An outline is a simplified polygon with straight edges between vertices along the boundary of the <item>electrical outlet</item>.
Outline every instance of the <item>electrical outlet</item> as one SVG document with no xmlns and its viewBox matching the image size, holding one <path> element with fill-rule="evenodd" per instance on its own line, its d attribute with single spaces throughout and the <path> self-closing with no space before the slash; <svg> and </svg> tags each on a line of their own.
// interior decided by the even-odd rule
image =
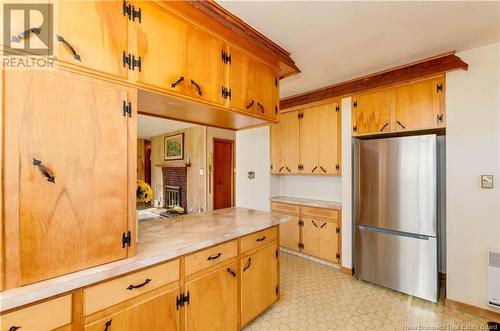
<svg viewBox="0 0 500 331">
<path fill-rule="evenodd" d="M 486 189 L 493 189 L 493 175 L 481 175 L 481 188 Z"/>
</svg>

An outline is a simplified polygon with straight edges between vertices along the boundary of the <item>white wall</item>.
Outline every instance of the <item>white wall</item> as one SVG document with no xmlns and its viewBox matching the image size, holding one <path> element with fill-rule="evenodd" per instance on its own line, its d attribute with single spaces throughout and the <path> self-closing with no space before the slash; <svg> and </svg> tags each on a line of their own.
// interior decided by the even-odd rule
<svg viewBox="0 0 500 331">
<path fill-rule="evenodd" d="M 447 295 L 449 299 L 484 308 L 489 308 L 486 304 L 486 282 L 487 248 L 492 247 L 500 247 L 500 217 L 499 213 L 500 201 L 499 189 L 500 185 L 500 104 L 499 100 L 500 88 L 500 43 L 458 53 L 457 55 L 469 64 L 469 70 L 449 73 L 446 78 L 447 137 L 446 141 L 447 205 Z M 480 189 L 480 174 L 491 174 L 495 176 L 495 189 Z"/>
<path fill-rule="evenodd" d="M 340 177 L 307 176 L 271 176 L 278 181 L 279 189 L 276 191 L 277 195 L 324 200 L 342 201 L 342 182 Z"/>
<path fill-rule="evenodd" d="M 341 103 L 342 119 L 341 125 L 342 131 L 342 238 L 342 266 L 346 268 L 352 268 L 353 256 L 353 243 L 352 204 L 352 142 L 351 119 L 351 97 L 342 99 Z"/>
<path fill-rule="evenodd" d="M 269 201 L 271 189 L 270 168 L 270 131 L 268 126 L 240 131 L 236 131 L 236 206 L 249 208 L 266 211 L 270 211 L 270 203 Z M 248 179 L 248 171 L 255 171 L 255 179 Z"/>
</svg>

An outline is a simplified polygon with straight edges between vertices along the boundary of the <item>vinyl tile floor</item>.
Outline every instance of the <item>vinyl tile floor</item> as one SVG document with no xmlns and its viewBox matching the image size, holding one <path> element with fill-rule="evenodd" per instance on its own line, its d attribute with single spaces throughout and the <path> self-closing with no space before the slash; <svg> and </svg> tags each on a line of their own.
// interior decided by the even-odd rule
<svg viewBox="0 0 500 331">
<path fill-rule="evenodd" d="M 244 328 L 245 331 L 286 330 L 423 330 L 482 330 L 487 329 L 485 319 L 445 307 L 442 300 L 437 304 L 432 303 L 362 281 L 341 273 L 338 269 L 290 254 L 281 251 L 280 260 L 280 267 L 281 287 L 280 300 L 264 313 Z"/>
</svg>

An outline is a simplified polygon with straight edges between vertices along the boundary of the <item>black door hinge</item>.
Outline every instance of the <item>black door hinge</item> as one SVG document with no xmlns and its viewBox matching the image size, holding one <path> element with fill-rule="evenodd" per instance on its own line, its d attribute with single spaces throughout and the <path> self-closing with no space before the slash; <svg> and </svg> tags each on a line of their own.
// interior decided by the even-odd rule
<svg viewBox="0 0 500 331">
<path fill-rule="evenodd" d="M 302 243 L 298 243 L 298 247 L 301 249 L 304 249 L 304 244 Z"/>
<path fill-rule="evenodd" d="M 436 85 L 436 90 L 439 94 L 439 92 L 443 92 L 443 85 L 444 84 L 440 83 Z"/>
<path fill-rule="evenodd" d="M 134 71 L 137 66 L 138 71 L 141 72 L 142 66 L 142 60 L 140 56 L 136 58 L 135 55 L 130 54 L 123 51 L 122 56 L 122 61 L 123 67 L 127 68 L 128 66 L 128 69 Z"/>
<path fill-rule="evenodd" d="M 338 171 L 340 170 L 340 165 L 337 163 L 335 166 L 335 170 Z"/>
<path fill-rule="evenodd" d="M 339 234 L 340 234 L 340 227 L 336 227 L 336 233 Z"/>
<path fill-rule="evenodd" d="M 275 86 L 278 87 L 278 80 L 279 79 L 275 78 Z"/>
<path fill-rule="evenodd" d="M 299 226 L 304 226 L 304 221 L 303 220 L 299 220 L 298 223 Z"/>
<path fill-rule="evenodd" d="M 357 132 L 357 125 L 355 126 L 353 126 L 352 130 L 353 132 Z"/>
<path fill-rule="evenodd" d="M 187 295 L 181 292 L 180 296 L 177 296 L 176 299 L 176 309 L 179 310 L 179 308 L 184 306 L 187 302 L 188 306 L 190 301 L 190 295 L 188 290 Z"/>
<path fill-rule="evenodd" d="M 278 257 L 278 249 L 276 249 L 275 254 L 276 260 Z"/>
<path fill-rule="evenodd" d="M 122 237 L 122 248 L 125 248 L 126 246 L 130 247 L 131 245 L 131 231 L 127 231 L 129 232 L 123 232 Z"/>
<path fill-rule="evenodd" d="M 357 108 L 358 104 L 357 101 L 354 101 L 353 104 L 353 108 Z"/>
<path fill-rule="evenodd" d="M 132 104 L 129 102 L 123 101 L 123 115 L 124 117 L 127 116 L 130 118 L 132 115 Z"/>
<path fill-rule="evenodd" d="M 340 253 L 336 253 L 336 259 L 339 260 L 340 260 Z"/>
<path fill-rule="evenodd" d="M 278 114 L 278 106 L 275 106 L 275 114 Z"/>
<path fill-rule="evenodd" d="M 302 164 L 298 164 L 298 170 L 303 170 L 304 169 L 304 165 Z"/>
<path fill-rule="evenodd" d="M 297 115 L 298 120 L 299 119 L 302 119 L 304 116 L 304 114 L 299 112 Z"/>
<path fill-rule="evenodd" d="M 336 113 L 340 112 L 340 106 L 337 104 L 335 107 L 335 112 L 338 112 Z"/>
<path fill-rule="evenodd" d="M 129 4 L 124 0 L 122 6 L 123 16 L 128 16 L 129 21 L 130 20 L 135 21 L 136 17 L 138 20 L 140 24 L 141 22 L 141 8 L 138 8 L 138 10 L 135 9 L 135 6 Z"/>
<path fill-rule="evenodd" d="M 437 123 L 442 123 L 444 118 L 443 114 L 437 114 Z"/>
<path fill-rule="evenodd" d="M 231 99 L 231 89 L 225 88 L 227 87 L 222 86 L 222 91 L 221 89 L 222 97 L 222 98 L 227 99 Z"/>
<path fill-rule="evenodd" d="M 280 294 L 279 293 L 279 288 L 277 284 L 275 290 L 276 295 Z"/>
<path fill-rule="evenodd" d="M 227 53 L 223 50 L 222 49 L 221 58 L 222 62 L 227 64 L 231 64 L 231 55 Z"/>
</svg>

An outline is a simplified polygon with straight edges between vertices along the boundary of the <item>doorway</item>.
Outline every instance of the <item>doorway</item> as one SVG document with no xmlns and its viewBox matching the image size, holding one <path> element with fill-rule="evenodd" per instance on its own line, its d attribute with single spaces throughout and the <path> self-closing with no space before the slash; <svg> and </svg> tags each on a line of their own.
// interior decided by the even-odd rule
<svg viewBox="0 0 500 331">
<path fill-rule="evenodd" d="M 213 210 L 224 208 L 228 208 L 233 206 L 234 178 L 234 141 L 214 138 L 213 143 L 213 168 L 214 177 L 213 181 L 214 185 L 213 202 Z"/>
</svg>

